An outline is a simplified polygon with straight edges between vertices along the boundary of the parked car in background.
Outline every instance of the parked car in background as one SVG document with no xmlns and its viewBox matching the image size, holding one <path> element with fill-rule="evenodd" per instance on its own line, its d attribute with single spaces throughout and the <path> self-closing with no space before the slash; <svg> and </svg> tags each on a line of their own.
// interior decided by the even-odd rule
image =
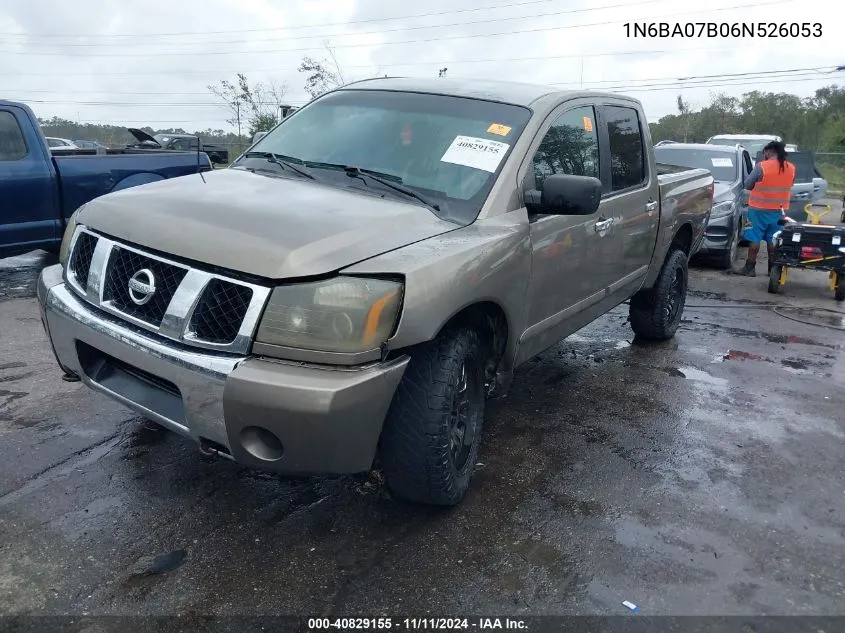
<svg viewBox="0 0 845 633">
<path fill-rule="evenodd" d="M 135 150 L 106 150 L 107 155 L 97 155 L 102 150 L 82 149 L 64 146 L 50 149 L 33 112 L 26 105 L 0 100 L 0 258 L 40 249 L 58 251 L 66 224 L 80 206 L 103 194 L 162 180 L 212 169 L 206 156 L 198 163 L 196 154 L 188 153 L 143 152 Z"/>
<path fill-rule="evenodd" d="M 679 326 L 687 293 L 688 259 L 701 242 L 713 197 L 714 177 L 706 170 L 656 165 L 647 120 L 639 101 L 621 95 L 492 81 L 383 79 L 355 82 L 316 98 L 276 127 L 229 167 L 200 178 L 164 182 L 104 196 L 85 205 L 66 234 L 67 256 L 41 273 L 38 294 L 46 328 L 61 368 L 93 388 L 198 443 L 201 449 L 253 468 L 287 474 L 354 473 L 379 465 L 393 494 L 419 502 L 453 506 L 464 497 L 476 467 L 484 426 L 485 399 L 506 392 L 515 368 L 627 300 L 633 332 L 641 339 L 667 340 Z"/>
<path fill-rule="evenodd" d="M 828 188 L 828 183 L 827 181 L 820 172 L 818 168 L 814 166 L 813 189 L 813 202 L 817 202 L 826 196 Z"/>
<path fill-rule="evenodd" d="M 83 149 L 94 149 L 107 150 L 108 146 L 96 141 L 74 139 L 73 142 L 78 148 Z"/>
<path fill-rule="evenodd" d="M 741 240 L 741 232 L 747 208 L 743 182 L 753 167 L 749 152 L 742 145 L 694 144 L 675 143 L 654 147 L 655 159 L 658 163 L 710 170 L 715 182 L 713 204 L 708 221 L 703 242 L 697 254 L 713 261 L 721 268 L 731 268 L 736 260 L 738 246 Z"/>
<path fill-rule="evenodd" d="M 52 149 L 56 148 L 61 149 L 78 149 L 78 146 L 68 139 L 61 138 L 55 137 L 44 137 L 47 143 L 48 147 Z"/>
<path fill-rule="evenodd" d="M 756 155 L 761 152 L 764 146 L 773 140 L 782 142 L 781 136 L 769 135 L 735 134 L 720 134 L 709 138 L 706 142 L 707 144 L 724 145 L 732 146 L 739 144 L 747 149 L 753 160 Z"/>
<path fill-rule="evenodd" d="M 134 148 L 183 151 L 204 152 L 214 164 L 229 164 L 229 151 L 225 146 L 205 143 L 197 136 L 191 135 L 169 134 L 161 134 L 151 135 L 139 129 L 131 128 L 130 133 L 136 138 L 137 143 L 127 146 Z"/>
</svg>

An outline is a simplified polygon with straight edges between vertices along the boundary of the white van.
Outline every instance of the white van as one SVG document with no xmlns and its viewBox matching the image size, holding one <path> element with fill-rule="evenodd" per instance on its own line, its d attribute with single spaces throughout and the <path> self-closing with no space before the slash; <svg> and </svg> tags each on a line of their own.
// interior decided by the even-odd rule
<svg viewBox="0 0 845 633">
<path fill-rule="evenodd" d="M 707 144 L 728 145 L 730 146 L 739 144 L 746 148 L 754 161 L 756 156 L 763 148 L 767 144 L 772 141 L 782 142 L 781 136 L 767 135 L 733 134 L 720 134 L 709 138 L 706 142 Z"/>
</svg>

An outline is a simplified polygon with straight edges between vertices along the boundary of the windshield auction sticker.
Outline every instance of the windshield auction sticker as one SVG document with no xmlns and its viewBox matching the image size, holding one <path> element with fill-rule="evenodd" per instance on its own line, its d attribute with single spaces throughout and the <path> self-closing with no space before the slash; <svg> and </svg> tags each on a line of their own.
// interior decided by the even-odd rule
<svg viewBox="0 0 845 633">
<path fill-rule="evenodd" d="M 733 165 L 731 158 L 723 158 L 712 158 L 711 160 L 713 167 L 732 167 Z"/>
<path fill-rule="evenodd" d="M 509 147 L 506 143 L 470 136 L 457 136 L 440 160 L 444 162 L 465 166 L 489 172 L 495 172 Z"/>
</svg>

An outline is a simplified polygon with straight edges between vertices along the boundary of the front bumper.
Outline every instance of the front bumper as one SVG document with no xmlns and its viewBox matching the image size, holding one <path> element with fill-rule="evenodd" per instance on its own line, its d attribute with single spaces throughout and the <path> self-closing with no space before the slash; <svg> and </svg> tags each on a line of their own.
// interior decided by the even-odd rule
<svg viewBox="0 0 845 633">
<path fill-rule="evenodd" d="M 162 339 L 91 307 L 63 283 L 61 266 L 46 267 L 39 278 L 38 295 L 45 327 L 61 369 L 77 375 L 87 386 L 105 394 L 150 419 L 244 465 L 286 474 L 355 473 L 371 468 L 386 413 L 408 361 L 408 357 L 358 368 L 336 369 L 197 350 Z"/>
<path fill-rule="evenodd" d="M 705 255 L 723 252 L 729 248 L 731 238 L 737 230 L 736 219 L 734 215 L 728 215 L 721 217 L 709 220 L 705 232 L 698 254 Z"/>
</svg>

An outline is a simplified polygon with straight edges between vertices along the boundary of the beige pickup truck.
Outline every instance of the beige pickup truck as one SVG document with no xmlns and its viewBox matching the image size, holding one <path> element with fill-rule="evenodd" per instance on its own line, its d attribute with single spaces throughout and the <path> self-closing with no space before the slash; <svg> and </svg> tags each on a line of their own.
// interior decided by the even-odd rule
<svg viewBox="0 0 845 633">
<path fill-rule="evenodd" d="M 44 325 L 64 373 L 200 445 L 200 449 L 255 468 L 287 474 L 355 473 L 379 468 L 393 493 L 422 503 L 456 505 L 468 490 L 481 445 L 486 398 L 505 393 L 518 366 L 628 299 L 633 332 L 644 340 L 672 338 L 681 319 L 687 288 L 687 262 L 701 241 L 714 194 L 710 172 L 655 165 L 647 121 L 639 102 L 624 96 L 501 82 L 380 79 L 357 82 L 323 95 L 284 120 L 227 169 L 142 186 L 95 199 L 78 211 L 65 236 L 59 265 L 43 270 L 38 291 Z"/>
</svg>

